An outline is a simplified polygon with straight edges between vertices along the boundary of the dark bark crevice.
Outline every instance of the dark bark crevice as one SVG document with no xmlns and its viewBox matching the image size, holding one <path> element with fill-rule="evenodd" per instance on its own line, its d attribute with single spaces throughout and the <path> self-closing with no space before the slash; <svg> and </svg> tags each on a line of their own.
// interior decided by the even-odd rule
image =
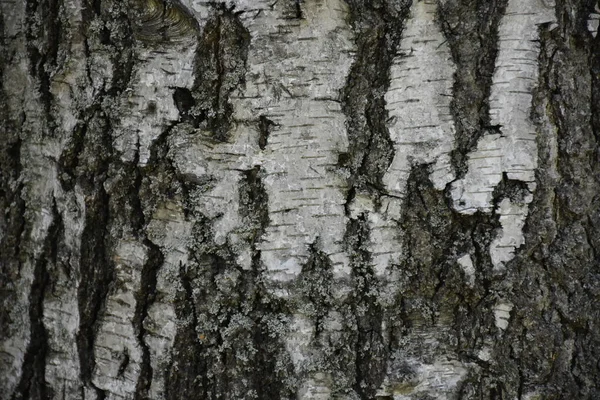
<svg viewBox="0 0 600 400">
<path fill-rule="evenodd" d="M 233 9 L 221 5 L 215 7 L 213 14 L 206 23 L 200 36 L 196 54 L 195 66 L 196 70 L 195 81 L 192 91 L 196 104 L 190 113 L 196 120 L 197 125 L 211 131 L 214 139 L 219 142 L 224 142 L 228 140 L 232 121 L 233 108 L 229 101 L 230 94 L 238 87 L 243 84 L 246 70 L 246 64 L 250 42 L 250 34 Z"/>
<path fill-rule="evenodd" d="M 345 240 L 351 255 L 352 278 L 351 279 L 352 291 L 344 308 L 351 313 L 352 330 L 350 346 L 354 352 L 353 369 L 352 373 L 354 377 L 352 387 L 361 399 L 372 399 L 384 380 L 390 355 L 388 345 L 384 339 L 383 322 L 386 317 L 384 308 L 380 303 L 378 295 L 381 291 L 381 283 L 375 274 L 371 265 L 371 256 L 368 246 L 370 239 L 370 233 L 366 215 L 362 214 L 356 219 L 351 219 L 348 224 Z"/>
<path fill-rule="evenodd" d="M 595 248 L 599 231 L 596 217 L 600 212 L 597 190 L 600 174 L 598 159 L 598 140 L 594 134 L 598 129 L 598 122 L 593 115 L 598 106 L 593 102 L 598 86 L 592 72 L 595 68 L 592 41 L 582 39 L 582 23 L 571 20 L 572 15 L 581 18 L 581 9 L 586 6 L 567 0 L 558 4 L 559 28 L 552 30 L 547 26 L 540 26 L 540 72 L 539 85 L 534 94 L 533 121 L 543 121 L 546 114 L 557 131 L 540 131 L 538 136 L 539 166 L 536 175 L 537 186 L 524 230 L 526 244 L 518 250 L 515 259 L 506 267 L 510 272 L 508 278 L 515 283 L 511 291 L 516 311 L 505 337 L 497 345 L 497 374 L 505 383 L 507 396 L 525 394 L 536 390 L 543 398 L 595 398 L 600 395 L 598 357 L 599 334 L 592 328 L 598 319 L 598 267 L 600 263 Z M 511 365 L 519 365 L 517 376 Z"/>
<path fill-rule="evenodd" d="M 341 93 L 342 109 L 347 118 L 347 130 L 349 145 L 347 153 L 340 154 L 338 165 L 350 172 L 349 187 L 362 191 L 381 191 L 383 187 L 382 179 L 394 156 L 394 148 L 386 124 L 388 117 L 385 107 L 384 95 L 390 83 L 390 69 L 398 47 L 405 21 L 411 4 L 409 0 L 399 2 L 347 0 L 350 10 L 350 21 L 354 28 L 356 37 L 357 53 L 356 58 L 350 70 L 346 85 Z"/>
<path fill-rule="evenodd" d="M 251 244 L 253 251 L 256 251 L 256 244 L 262 237 L 269 223 L 270 219 L 268 213 L 268 196 L 262 180 L 263 171 L 262 173 L 260 166 L 257 166 L 252 169 L 243 172 L 244 178 L 239 187 L 239 192 L 240 214 L 244 228 L 247 233 L 247 239 Z"/>
<path fill-rule="evenodd" d="M 278 125 L 264 115 L 260 115 L 258 123 L 259 133 L 259 138 L 258 143 L 260 150 L 265 150 L 268 143 L 269 137 L 273 128 Z"/>
<path fill-rule="evenodd" d="M 140 369 L 140 373 L 136 387 L 135 399 L 140 400 L 148 398 L 148 394 L 153 376 L 150 357 L 150 349 L 146 343 L 145 338 L 147 331 L 144 325 L 144 321 L 148 314 L 149 308 L 155 300 L 156 294 L 156 285 L 158 272 L 164 261 L 164 257 L 159 247 L 154 244 L 149 240 L 145 239 L 144 244 L 148 249 L 147 260 L 143 267 L 141 274 L 140 291 L 137 297 L 135 315 L 132 322 L 137 334 L 137 340 L 142 350 L 142 359 Z"/>
<path fill-rule="evenodd" d="M 177 293 L 176 314 L 180 324 L 172 351 L 172 363 L 166 370 L 168 399 L 190 396 L 209 399 L 226 398 L 237 399 L 292 398 L 294 391 L 290 380 L 293 376 L 291 363 L 279 338 L 283 332 L 276 329 L 285 326 L 283 319 L 289 312 L 284 302 L 268 295 L 263 280 L 263 267 L 260 262 L 260 253 L 256 246 L 269 222 L 266 191 L 262 182 L 262 172 L 259 166 L 243 172 L 239 188 L 239 211 L 242 223 L 238 233 L 243 240 L 251 246 L 252 255 L 251 270 L 242 269 L 236 262 L 236 246 L 230 243 L 215 244 L 212 229 L 213 221 L 198 212 L 193 201 L 184 199 L 187 217 L 195 223 L 192 231 L 193 243 L 190 249 L 192 257 L 188 264 L 180 268 L 180 287 Z M 187 187 L 185 196 L 192 200 L 200 192 L 205 191 L 210 182 L 195 184 L 181 181 L 182 186 Z"/>
<path fill-rule="evenodd" d="M 0 309 L 0 338 L 5 339 L 11 332 L 10 304 L 14 304 L 17 289 L 14 284 L 21 269 L 21 263 L 24 256 L 23 250 L 24 246 L 24 235 L 27 229 L 27 222 L 25 216 L 26 204 L 22 197 L 24 183 L 19 180 L 22 169 L 21 152 L 22 142 L 14 123 L 9 117 L 7 110 L 6 97 L 3 88 L 0 88 L 0 128 L 4 135 L 0 143 L 0 196 L 0 229 L 3 233 L 0 243 L 0 300 L 3 305 Z M 0 73 L 4 73 L 4 65 L 0 64 Z"/>
<path fill-rule="evenodd" d="M 413 166 L 407 185 L 407 194 L 399 226 L 404 254 L 398 266 L 399 277 L 396 309 L 391 311 L 400 322 L 392 331 L 391 352 L 404 354 L 408 357 L 415 357 L 423 363 L 430 363 L 433 357 L 443 356 L 479 365 L 480 371 L 471 377 L 477 380 L 489 370 L 489 364 L 479 359 L 478 354 L 494 327 L 492 308 L 502 287 L 502 278 L 494 275 L 488 249 L 500 226 L 497 215 L 478 212 L 472 215 L 464 215 L 454 210 L 444 191 L 435 190 L 429 178 L 430 170 L 428 165 Z M 410 374 L 394 374 L 395 370 L 403 366 L 402 359 L 395 359 L 390 367 L 391 376 L 397 375 L 395 384 L 409 388 L 415 385 Z M 457 259 L 468 254 L 476 268 L 471 277 L 458 266 Z M 422 343 L 421 335 L 434 335 L 436 345 Z M 397 348 L 399 339 L 410 344 L 403 348 Z M 497 190 L 495 197 L 499 199 L 504 196 Z"/>
<path fill-rule="evenodd" d="M 45 117 L 48 124 L 49 132 L 52 132 L 55 124 L 52 110 L 53 98 L 50 88 L 52 81 L 51 74 L 61 67 L 61 62 L 64 55 L 59 52 L 59 46 L 64 42 L 63 17 L 60 10 L 64 7 L 62 0 L 27 0 L 26 6 L 27 24 L 26 32 L 27 48 L 32 77 L 37 80 L 40 100 L 44 108 Z"/>
<path fill-rule="evenodd" d="M 172 353 L 172 364 L 167 371 L 167 399 L 186 397 L 213 399 L 222 398 L 237 399 L 292 398 L 294 391 L 285 382 L 292 377 L 291 361 L 286 359 L 285 349 L 278 338 L 280 333 L 273 328 L 284 325 L 283 319 L 288 313 L 283 303 L 267 296 L 258 271 L 239 269 L 231 259 L 233 254 L 225 248 L 215 248 L 211 245 L 198 252 L 194 252 L 194 260 L 180 269 L 181 288 L 178 292 L 177 315 L 182 324 L 178 330 Z M 212 252 L 204 251 L 212 246 Z"/>
<path fill-rule="evenodd" d="M 94 343 L 98 320 L 101 314 L 114 277 L 114 264 L 110 258 L 111 239 L 109 234 L 111 221 L 111 199 L 104 186 L 110 167 L 111 154 L 110 125 L 105 118 L 96 116 L 86 132 L 84 139 L 84 151 L 78 155 L 80 160 L 73 174 L 77 177 L 77 181 L 86 194 L 86 201 L 84 229 L 82 234 L 79 264 L 79 274 L 78 299 L 80 319 L 77 341 L 82 382 L 90 387 L 94 387 L 91 381 L 94 364 Z M 101 390 L 95 388 L 99 396 L 104 396 Z"/>
<path fill-rule="evenodd" d="M 469 153 L 476 149 L 479 139 L 487 133 L 496 131 L 498 127 L 491 126 L 489 114 L 489 100 L 498 49 L 498 28 L 508 2 L 507 0 L 479 0 L 475 1 L 451 0 L 442 3 L 438 10 L 438 17 L 441 27 L 448 42 L 456 69 L 454 76 L 453 97 L 450 105 L 456 130 L 454 149 L 451 154 L 451 160 L 458 180 L 465 176 L 468 168 L 467 162 Z"/>
<path fill-rule="evenodd" d="M 301 270 L 296 286 L 300 297 L 299 304 L 304 313 L 313 319 L 315 327 L 315 341 L 319 340 L 324 328 L 323 324 L 326 317 L 335 302 L 332 293 L 333 278 L 331 262 L 325 253 L 317 249 L 314 243 L 310 249 L 310 255 L 308 260 Z"/>
</svg>

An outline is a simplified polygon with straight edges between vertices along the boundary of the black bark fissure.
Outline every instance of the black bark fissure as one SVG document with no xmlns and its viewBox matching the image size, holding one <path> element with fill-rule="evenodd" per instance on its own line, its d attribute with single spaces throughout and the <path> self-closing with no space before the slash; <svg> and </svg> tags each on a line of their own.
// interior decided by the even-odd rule
<svg viewBox="0 0 600 400">
<path fill-rule="evenodd" d="M 77 177 L 78 182 L 87 195 L 86 202 L 84 229 L 82 233 L 79 266 L 80 283 L 78 289 L 78 300 L 80 316 L 79 330 L 77 334 L 77 345 L 79 354 L 82 382 L 92 387 L 92 372 L 95 364 L 94 355 L 94 345 L 97 323 L 114 277 L 114 265 L 110 257 L 111 238 L 109 236 L 109 229 L 111 220 L 110 203 L 110 197 L 103 186 L 110 167 L 111 152 L 110 125 L 105 118 L 96 116 L 86 132 L 84 139 L 84 150 L 80 155 L 76 170 L 70 173 Z M 104 396 L 101 390 L 95 388 L 100 396 Z"/>
<path fill-rule="evenodd" d="M 15 303 L 16 288 L 11 284 L 18 278 L 18 273 L 21 269 L 22 250 L 27 224 L 25 216 L 26 204 L 22 197 L 24 184 L 19 178 L 23 169 L 21 158 L 21 151 L 22 143 L 17 126 L 23 121 L 14 121 L 9 114 L 7 103 L 8 97 L 4 90 L 3 86 L 0 86 L 0 131 L 3 135 L 3 140 L 0 140 L 0 189 L 0 229 L 3 233 L 0 243 L 0 300 L 3 304 L 0 308 L 0 340 L 6 339 L 10 333 L 9 327 L 11 322 L 10 312 L 11 304 Z M 4 76 L 6 59 L 0 57 L 0 76 Z M 20 119 L 25 119 L 23 115 Z"/>
<path fill-rule="evenodd" d="M 250 39 L 250 34 L 233 9 L 221 5 L 215 7 L 214 13 L 205 25 L 198 44 L 195 63 L 196 72 L 194 85 L 192 91 L 196 104 L 190 113 L 194 118 L 197 125 L 211 131 L 215 140 L 219 142 L 224 142 L 228 140 L 231 126 L 233 109 L 229 101 L 229 97 L 233 90 L 243 83 L 246 70 L 246 64 Z"/>
<path fill-rule="evenodd" d="M 376 2 L 356 0 L 346 0 L 350 7 L 350 17 L 356 36 L 357 54 L 348 76 L 346 84 L 341 94 L 343 111 L 347 118 L 347 130 L 349 145 L 347 153 L 340 154 L 338 165 L 350 172 L 349 186 L 359 190 L 378 191 L 383 188 L 382 179 L 394 156 L 394 145 L 390 138 L 386 123 L 388 116 L 385 107 L 384 96 L 390 83 L 390 69 L 400 41 L 404 23 L 412 1 L 400 1 L 395 4 L 390 1 Z"/>
<path fill-rule="evenodd" d="M 598 245 L 600 205 L 597 193 L 600 171 L 598 163 L 598 138 L 593 133 L 599 129 L 593 114 L 597 107 L 593 100 L 600 89 L 593 73 L 599 63 L 593 52 L 595 43 L 585 38 L 585 25 L 571 20 L 572 16 L 577 16 L 585 5 L 566 1 L 557 8 L 562 29 L 549 30 L 548 26 L 540 26 L 540 79 L 534 97 L 532 114 L 535 122 L 547 115 L 558 129 L 555 137 L 552 130 L 542 130 L 538 135 L 538 169 L 536 173 L 537 187 L 524 230 L 525 243 L 508 267 L 515 285 L 513 289 L 515 308 L 519 310 L 504 340 L 498 344 L 499 369 L 496 373 L 505 383 L 507 397 L 537 390 L 541 396 L 549 398 L 594 398 L 600 396 L 600 385 L 597 378 L 600 373 L 598 362 L 600 335 L 593 327 L 599 316 L 598 287 Z M 519 366 L 518 376 L 511 367 L 516 362 Z"/>
<path fill-rule="evenodd" d="M 378 195 L 383 189 L 382 179 L 394 156 L 394 147 L 386 125 L 388 117 L 384 97 L 390 82 L 390 69 L 401 39 L 401 35 L 412 1 L 388 2 L 377 2 L 348 0 L 352 25 L 356 36 L 357 54 L 342 92 L 342 109 L 347 118 L 347 127 L 349 146 L 347 153 L 339 154 L 338 166 L 350 172 L 348 195 L 346 201 L 346 214 L 350 215 L 348 206 L 358 191 L 365 191 Z M 389 354 L 382 327 L 385 310 L 378 302 L 376 294 L 379 283 L 370 266 L 371 256 L 366 245 L 370 235 L 367 221 L 364 215 L 358 219 L 350 219 L 346 232 L 346 241 L 351 258 L 353 294 L 344 309 L 353 325 L 349 327 L 352 333 L 347 339 L 354 350 L 354 356 L 350 363 L 340 366 L 354 391 L 363 399 L 373 399 L 385 376 Z M 343 349 L 337 348 L 335 356 L 339 360 L 346 360 Z"/>
<path fill-rule="evenodd" d="M 497 215 L 478 212 L 472 215 L 464 215 L 455 211 L 443 191 L 436 190 L 429 179 L 429 165 L 414 166 L 409 177 L 404 209 L 399 225 L 404 252 L 399 268 L 400 282 L 398 302 L 402 324 L 393 335 L 399 337 L 412 334 L 415 328 L 426 326 L 433 330 L 434 326 L 446 326 L 456 339 L 447 342 L 447 351 L 464 360 L 475 360 L 486 331 L 492 323 L 489 309 L 493 304 L 494 297 L 490 295 L 492 288 L 501 285 L 501 279 L 493 277 L 489 248 L 500 227 Z M 456 265 L 456 259 L 468 253 L 476 267 L 473 285 L 469 284 L 469 277 Z M 427 357 L 428 348 L 416 349 L 393 349 L 417 354 L 422 357 Z M 495 199 L 503 198 L 498 190 L 494 195 Z"/>
<path fill-rule="evenodd" d="M 43 251 L 35 262 L 34 275 L 29 297 L 30 340 L 25 353 L 20 381 L 12 397 L 13 400 L 28 399 L 42 400 L 53 396 L 52 391 L 47 387 L 45 378 L 46 358 L 48 351 L 48 335 L 43 321 L 44 303 L 45 295 L 51 280 L 48 270 L 50 264 L 55 265 L 57 261 L 57 247 L 64 233 L 63 222 L 54 200 L 52 210 L 52 222 L 48 230 L 44 243 Z"/>
<path fill-rule="evenodd" d="M 268 196 L 262 180 L 262 174 L 260 166 L 256 166 L 253 169 L 243 172 L 244 178 L 241 183 L 239 189 L 240 216 L 242 217 L 243 224 L 248 235 L 247 240 L 252 244 L 253 252 L 257 252 L 256 248 L 256 244 L 262 237 L 269 223 L 268 206 Z"/>
<path fill-rule="evenodd" d="M 60 11 L 63 6 L 62 0 L 27 0 L 26 6 L 27 24 L 27 30 L 26 34 L 28 55 L 31 69 L 30 73 L 39 83 L 40 99 L 44 108 L 45 117 L 51 132 L 55 123 L 52 111 L 53 96 L 50 91 L 51 73 L 59 67 L 59 45 L 63 42 L 62 25 Z"/>
<path fill-rule="evenodd" d="M 498 26 L 507 6 L 508 0 L 479 0 L 475 1 L 457 0 L 440 3 L 437 14 L 441 27 L 448 42 L 456 69 L 454 76 L 453 95 L 450 107 L 456 130 L 453 150 L 451 154 L 451 160 L 458 180 L 465 176 L 468 168 L 467 162 L 469 153 L 475 149 L 480 138 L 488 132 L 494 132 L 498 128 L 490 126 L 489 107 L 489 100 L 498 49 Z"/>
<path fill-rule="evenodd" d="M 139 152 L 137 152 L 135 159 L 130 168 L 135 178 L 129 193 L 129 202 L 132 208 L 131 222 L 139 238 L 147 249 L 147 259 L 142 268 L 140 280 L 140 289 L 136 296 L 136 308 L 132 323 L 137 334 L 137 340 L 142 352 L 142 357 L 139 377 L 136 385 L 135 400 L 147 399 L 152 380 L 153 372 L 150 357 L 150 350 L 145 340 L 147 332 L 144 326 L 144 321 L 148 314 L 149 308 L 155 300 L 156 294 L 157 274 L 164 261 L 164 256 L 159 247 L 149 240 L 145 232 L 146 224 L 144 210 L 141 200 L 144 170 L 138 167 Z"/>
<path fill-rule="evenodd" d="M 324 329 L 323 324 L 325 318 L 334 304 L 334 301 L 332 293 L 333 277 L 331 261 L 327 255 L 321 251 L 313 244 L 310 248 L 310 256 L 306 264 L 303 266 L 296 285 L 299 289 L 301 308 L 306 310 L 306 314 L 314 320 L 315 330 L 315 339 L 318 341 Z"/>
<path fill-rule="evenodd" d="M 265 150 L 268 143 L 269 137 L 274 126 L 278 125 L 263 115 L 261 115 L 258 122 L 259 134 L 259 138 L 258 143 L 260 150 Z"/>
<path fill-rule="evenodd" d="M 375 275 L 372 266 L 372 259 L 367 245 L 370 239 L 370 233 L 366 215 L 362 214 L 359 218 L 349 220 L 345 238 L 351 256 L 352 278 L 352 293 L 348 301 L 347 307 L 351 312 L 354 325 L 350 345 L 354 352 L 354 381 L 352 385 L 353 389 L 361 398 L 365 400 L 374 398 L 384 379 L 390 354 L 388 345 L 384 339 L 385 334 L 382 327 L 385 316 L 385 310 L 379 302 L 377 295 L 380 291 L 381 283 Z"/>
<path fill-rule="evenodd" d="M 255 248 L 268 224 L 268 198 L 261 179 L 262 172 L 259 166 L 244 172 L 239 188 L 239 212 L 242 220 L 241 229 L 237 232 L 251 247 L 252 255 L 251 270 L 241 269 L 236 263 L 237 247 L 229 243 L 216 245 L 212 228 L 213 222 L 197 211 L 193 202 L 186 203 L 188 218 L 195 221 L 192 234 L 194 244 L 190 250 L 192 258 L 188 264 L 180 268 L 181 286 L 176 304 L 176 314 L 182 325 L 178 330 L 172 353 L 172 363 L 167 369 L 167 398 L 172 399 L 187 394 L 207 399 L 226 398 L 239 399 L 292 398 L 294 391 L 286 381 L 293 376 L 291 363 L 274 327 L 283 325 L 282 316 L 287 314 L 284 303 L 268 297 L 261 278 L 263 268 L 260 262 L 260 251 Z M 203 183 L 191 184 L 187 182 L 187 196 L 194 198 L 200 192 L 206 190 Z M 190 355 L 190 348 L 194 349 L 194 353 Z"/>
</svg>

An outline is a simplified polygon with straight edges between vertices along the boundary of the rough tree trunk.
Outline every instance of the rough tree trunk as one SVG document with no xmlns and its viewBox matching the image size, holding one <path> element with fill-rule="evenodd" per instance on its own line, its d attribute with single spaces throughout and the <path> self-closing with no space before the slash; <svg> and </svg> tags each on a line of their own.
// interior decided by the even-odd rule
<svg viewBox="0 0 600 400">
<path fill-rule="evenodd" d="M 0 399 L 599 399 L 600 391 L 600 40 L 596 33 L 600 6 L 593 0 L 455 0 L 38 0 L 0 0 L 2 35 L 0 113 Z"/>
</svg>

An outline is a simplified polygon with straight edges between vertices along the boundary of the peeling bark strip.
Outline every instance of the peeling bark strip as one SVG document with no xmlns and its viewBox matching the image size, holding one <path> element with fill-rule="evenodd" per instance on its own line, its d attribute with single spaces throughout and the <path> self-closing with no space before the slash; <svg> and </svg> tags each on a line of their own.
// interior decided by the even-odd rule
<svg viewBox="0 0 600 400">
<path fill-rule="evenodd" d="M 600 399 L 600 313 L 598 267 L 600 263 L 600 150 L 600 42 L 597 36 L 597 2 L 590 0 L 475 0 L 222 0 L 30 0 L 0 2 L 0 384 L 0 399 L 385 399 Z"/>
<path fill-rule="evenodd" d="M 508 179 L 526 182 L 530 193 L 534 191 L 536 186 L 534 173 L 537 166 L 536 128 L 531 118 L 532 93 L 537 81 L 539 67 L 537 62 L 539 47 L 537 43 L 539 25 L 555 21 L 554 8 L 545 4 L 540 5 L 538 0 L 509 1 L 498 32 L 499 50 L 490 98 L 490 123 L 499 128 L 500 133 L 491 133 L 481 138 L 475 151 L 469 157 L 469 170 L 463 179 L 453 183 L 452 192 L 455 207 L 463 212 L 468 213 L 478 210 L 490 210 L 492 193 L 505 174 Z M 515 249 L 523 244 L 522 230 L 532 195 L 523 195 L 516 203 L 507 198 L 494 210 L 502 215 L 503 232 L 490 250 L 495 267 L 501 270 L 506 262 L 513 258 Z"/>
<path fill-rule="evenodd" d="M 450 101 L 452 97 L 452 77 L 454 73 L 454 67 L 448 46 L 436 19 L 436 2 L 432 0 L 426 0 L 413 3 L 397 56 L 391 69 L 391 83 L 386 95 L 386 107 L 391 118 L 390 131 L 395 147 L 395 156 L 383 179 L 387 192 L 403 198 L 405 185 L 412 165 L 418 164 L 435 163 L 432 173 L 432 180 L 439 191 L 454 178 L 449 155 L 452 148 L 454 136 L 454 127 L 450 107 Z"/>
</svg>

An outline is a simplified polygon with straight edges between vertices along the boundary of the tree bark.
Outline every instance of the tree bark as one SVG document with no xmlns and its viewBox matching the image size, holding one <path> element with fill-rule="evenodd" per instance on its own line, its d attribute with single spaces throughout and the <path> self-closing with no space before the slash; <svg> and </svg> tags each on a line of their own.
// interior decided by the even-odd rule
<svg viewBox="0 0 600 400">
<path fill-rule="evenodd" d="M 600 4 L 593 0 L 325 0 L 0 0 L 1 45 L 0 147 L 0 399 L 600 399 L 600 38 L 597 34 Z"/>
</svg>

